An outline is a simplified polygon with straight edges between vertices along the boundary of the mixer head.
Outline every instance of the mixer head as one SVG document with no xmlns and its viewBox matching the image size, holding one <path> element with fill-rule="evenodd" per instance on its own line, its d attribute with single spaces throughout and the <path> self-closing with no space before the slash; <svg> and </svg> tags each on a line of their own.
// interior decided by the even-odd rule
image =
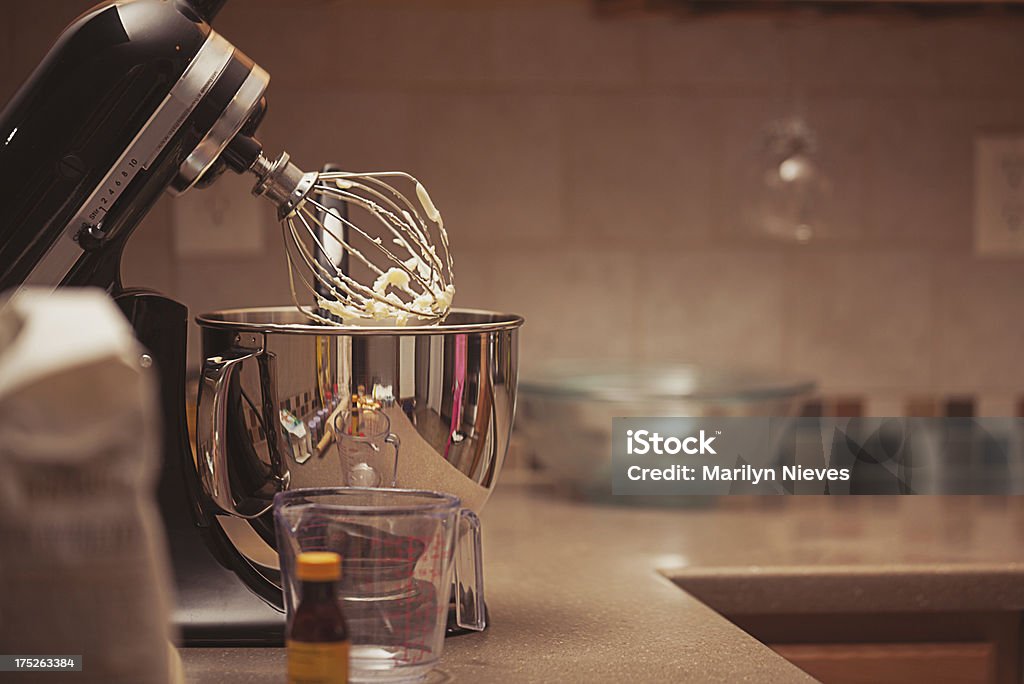
<svg viewBox="0 0 1024 684">
<path fill-rule="evenodd" d="M 265 111 L 268 74 L 207 24 L 225 0 L 118 0 L 97 5 L 69 26 L 39 67 L 0 114 L 0 167 L 7 172 L 0 194 L 0 290 L 25 285 L 91 285 L 120 293 L 120 261 L 127 239 L 164 189 L 177 194 L 212 183 L 226 169 L 258 176 L 257 193 L 272 199 L 279 209 L 293 299 L 307 317 L 319 323 L 441 321 L 449 309 L 454 290 L 448 242 L 439 214 L 421 185 L 408 174 L 303 173 L 283 155 L 274 162 L 264 157 L 255 133 Z"/>
<path fill-rule="evenodd" d="M 343 172 L 304 173 L 291 163 L 286 153 L 273 162 L 259 153 L 248 170 L 259 177 L 253 193 L 267 197 L 278 206 L 293 302 L 306 317 L 320 324 L 350 323 L 371 320 L 404 325 L 409 322 L 437 323 L 448 314 L 454 292 L 453 264 L 443 220 L 424 187 L 412 176 L 403 172 Z M 339 265 L 338 255 L 347 255 L 353 270 Z M 402 184 L 415 191 L 415 202 L 399 189 Z M 311 300 L 318 304 L 315 309 L 303 305 Z"/>
</svg>

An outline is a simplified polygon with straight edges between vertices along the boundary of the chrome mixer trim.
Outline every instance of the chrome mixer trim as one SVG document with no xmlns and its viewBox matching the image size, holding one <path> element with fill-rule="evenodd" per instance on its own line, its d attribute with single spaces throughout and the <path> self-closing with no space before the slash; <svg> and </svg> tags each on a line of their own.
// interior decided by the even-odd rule
<svg viewBox="0 0 1024 684">
<path fill-rule="evenodd" d="M 258 65 L 254 65 L 252 70 L 213 126 L 180 167 L 178 175 L 167 189 L 170 194 L 178 196 L 192 188 L 220 155 L 229 143 L 241 129 L 257 106 L 269 83 L 270 75 Z"/>
<path fill-rule="evenodd" d="M 265 196 L 278 206 L 278 219 L 283 219 L 291 215 L 304 200 L 319 176 L 315 173 L 306 173 L 290 162 L 290 157 L 287 152 L 283 152 L 273 163 L 261 153 L 257 158 L 250 171 L 258 176 L 258 180 L 252 191 L 255 196 Z"/>
<path fill-rule="evenodd" d="M 102 221 L 108 207 L 112 206 L 139 172 L 149 167 L 231 62 L 235 48 L 231 43 L 212 30 L 208 37 L 180 78 L 96 187 L 92 191 L 65 228 L 62 235 L 35 266 L 24 281 L 25 285 L 57 286 L 71 270 L 83 251 L 78 241 L 79 232 L 85 227 L 102 227 Z"/>
</svg>

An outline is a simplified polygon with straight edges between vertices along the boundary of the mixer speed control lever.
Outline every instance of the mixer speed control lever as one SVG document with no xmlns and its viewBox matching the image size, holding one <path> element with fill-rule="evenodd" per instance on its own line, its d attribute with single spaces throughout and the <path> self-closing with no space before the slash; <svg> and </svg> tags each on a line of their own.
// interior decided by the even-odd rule
<svg viewBox="0 0 1024 684">
<path fill-rule="evenodd" d="M 106 237 L 106 231 L 101 223 L 93 224 L 83 223 L 81 227 L 75 236 L 75 240 L 84 251 L 92 251 L 100 247 L 103 243 Z"/>
</svg>

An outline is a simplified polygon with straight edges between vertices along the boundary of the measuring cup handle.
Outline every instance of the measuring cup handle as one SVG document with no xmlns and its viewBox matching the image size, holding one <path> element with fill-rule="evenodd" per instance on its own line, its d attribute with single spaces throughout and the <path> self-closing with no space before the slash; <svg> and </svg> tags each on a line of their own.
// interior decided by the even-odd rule
<svg viewBox="0 0 1024 684">
<path fill-rule="evenodd" d="M 484 599 L 484 586 L 482 562 L 482 542 L 479 518 L 469 509 L 461 509 L 459 516 L 459 527 L 457 537 L 454 572 L 455 584 L 456 621 L 461 628 L 482 632 L 486 626 Z"/>
<path fill-rule="evenodd" d="M 400 440 L 398 436 L 390 432 L 385 438 L 385 442 L 391 445 L 394 449 L 394 457 L 393 474 L 390 486 L 395 488 L 397 485 L 397 476 L 399 461 Z"/>
</svg>

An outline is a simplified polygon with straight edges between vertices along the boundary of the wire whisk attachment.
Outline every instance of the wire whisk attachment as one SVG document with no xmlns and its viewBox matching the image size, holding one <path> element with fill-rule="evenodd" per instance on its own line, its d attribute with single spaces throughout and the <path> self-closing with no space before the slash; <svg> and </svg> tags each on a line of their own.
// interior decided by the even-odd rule
<svg viewBox="0 0 1024 684">
<path fill-rule="evenodd" d="M 278 206 L 293 302 L 305 316 L 319 323 L 333 325 L 372 321 L 402 325 L 412 322 L 429 324 L 442 321 L 450 309 L 454 292 L 453 263 L 443 219 L 423 186 L 412 175 L 402 172 L 337 172 L 305 173 L 292 165 L 286 153 L 273 162 L 261 154 L 250 170 L 259 177 L 253 193 L 266 196 Z M 402 184 L 414 188 L 415 202 L 399 189 Z"/>
</svg>

